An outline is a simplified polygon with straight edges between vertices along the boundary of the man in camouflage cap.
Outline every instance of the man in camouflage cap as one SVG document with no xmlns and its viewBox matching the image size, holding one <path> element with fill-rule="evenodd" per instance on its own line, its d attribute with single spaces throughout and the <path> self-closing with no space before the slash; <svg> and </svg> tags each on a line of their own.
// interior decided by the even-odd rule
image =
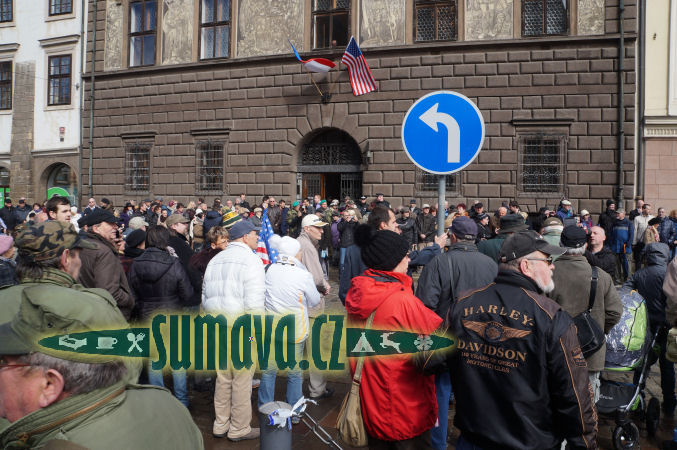
<svg viewBox="0 0 677 450">
<path fill-rule="evenodd" d="M 11 423 L 0 434 L 0 448 L 44 448 L 76 449 L 85 448 L 192 449 L 203 448 L 202 436 L 187 410 L 165 390 L 152 386 L 129 385 L 127 381 L 131 365 L 121 358 L 50 349 L 39 345 L 40 340 L 46 337 L 111 328 L 126 328 L 127 324 L 113 298 L 103 290 L 100 296 L 90 294 L 88 290 L 80 291 L 43 282 L 26 284 L 21 291 L 19 310 L 11 322 L 0 325 L 0 416 Z M 52 240 L 73 240 L 60 238 L 56 232 L 51 234 Z"/>
</svg>

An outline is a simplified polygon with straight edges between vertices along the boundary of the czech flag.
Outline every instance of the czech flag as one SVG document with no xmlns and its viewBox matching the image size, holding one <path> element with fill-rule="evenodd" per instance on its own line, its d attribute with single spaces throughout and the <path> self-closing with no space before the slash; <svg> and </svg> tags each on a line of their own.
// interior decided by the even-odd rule
<svg viewBox="0 0 677 450">
<path fill-rule="evenodd" d="M 298 52 L 290 41 L 289 42 L 293 51 L 298 60 L 303 63 L 306 69 L 311 72 L 322 73 L 326 73 L 335 67 L 335 64 L 331 61 L 327 59 L 323 58 L 312 58 L 308 60 L 302 60 Z"/>
</svg>

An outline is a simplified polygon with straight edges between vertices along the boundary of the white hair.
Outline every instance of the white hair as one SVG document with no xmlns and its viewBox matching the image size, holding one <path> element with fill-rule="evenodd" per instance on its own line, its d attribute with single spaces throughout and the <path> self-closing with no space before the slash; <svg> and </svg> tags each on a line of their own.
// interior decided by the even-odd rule
<svg viewBox="0 0 677 450">
<path fill-rule="evenodd" d="M 575 256 L 580 256 L 584 255 L 587 248 L 587 244 L 585 244 L 581 247 L 577 248 L 566 247 L 566 251 L 565 254 Z"/>
<path fill-rule="evenodd" d="M 546 233 L 553 231 L 557 231 L 561 233 L 563 230 L 563 225 L 551 225 L 543 228 L 545 234 Z"/>
</svg>

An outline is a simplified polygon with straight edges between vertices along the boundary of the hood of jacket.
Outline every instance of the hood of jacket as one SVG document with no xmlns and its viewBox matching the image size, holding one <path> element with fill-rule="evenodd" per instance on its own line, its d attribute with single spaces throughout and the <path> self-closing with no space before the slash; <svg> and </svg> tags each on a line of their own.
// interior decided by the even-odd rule
<svg viewBox="0 0 677 450">
<path fill-rule="evenodd" d="M 394 293 L 398 291 L 407 290 L 412 293 L 412 279 L 405 274 L 385 271 L 377 271 L 372 269 L 368 269 L 361 275 L 353 278 L 345 303 L 347 313 L 358 317 L 362 319 L 365 319 Z"/>
<path fill-rule="evenodd" d="M 135 271 L 138 277 L 146 282 L 156 282 L 169 270 L 177 259 L 173 257 L 166 251 L 151 246 L 150 248 L 146 249 L 143 254 L 134 259 Z"/>
<path fill-rule="evenodd" d="M 647 265 L 652 266 L 654 265 L 667 266 L 669 259 L 669 255 L 670 251 L 668 245 L 663 243 L 651 243 L 646 246 L 644 250 L 645 256 L 646 254 Z"/>
</svg>

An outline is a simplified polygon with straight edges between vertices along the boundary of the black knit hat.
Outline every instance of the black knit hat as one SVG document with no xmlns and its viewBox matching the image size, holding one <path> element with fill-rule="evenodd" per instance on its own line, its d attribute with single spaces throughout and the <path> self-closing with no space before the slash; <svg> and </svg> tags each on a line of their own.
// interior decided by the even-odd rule
<svg viewBox="0 0 677 450">
<path fill-rule="evenodd" d="M 395 232 L 388 230 L 376 231 L 368 225 L 364 224 L 358 227 L 355 231 L 355 242 L 361 249 L 361 255 L 366 267 L 378 270 L 391 271 L 398 265 L 407 254 L 409 250 L 409 246 L 405 238 Z"/>
</svg>

